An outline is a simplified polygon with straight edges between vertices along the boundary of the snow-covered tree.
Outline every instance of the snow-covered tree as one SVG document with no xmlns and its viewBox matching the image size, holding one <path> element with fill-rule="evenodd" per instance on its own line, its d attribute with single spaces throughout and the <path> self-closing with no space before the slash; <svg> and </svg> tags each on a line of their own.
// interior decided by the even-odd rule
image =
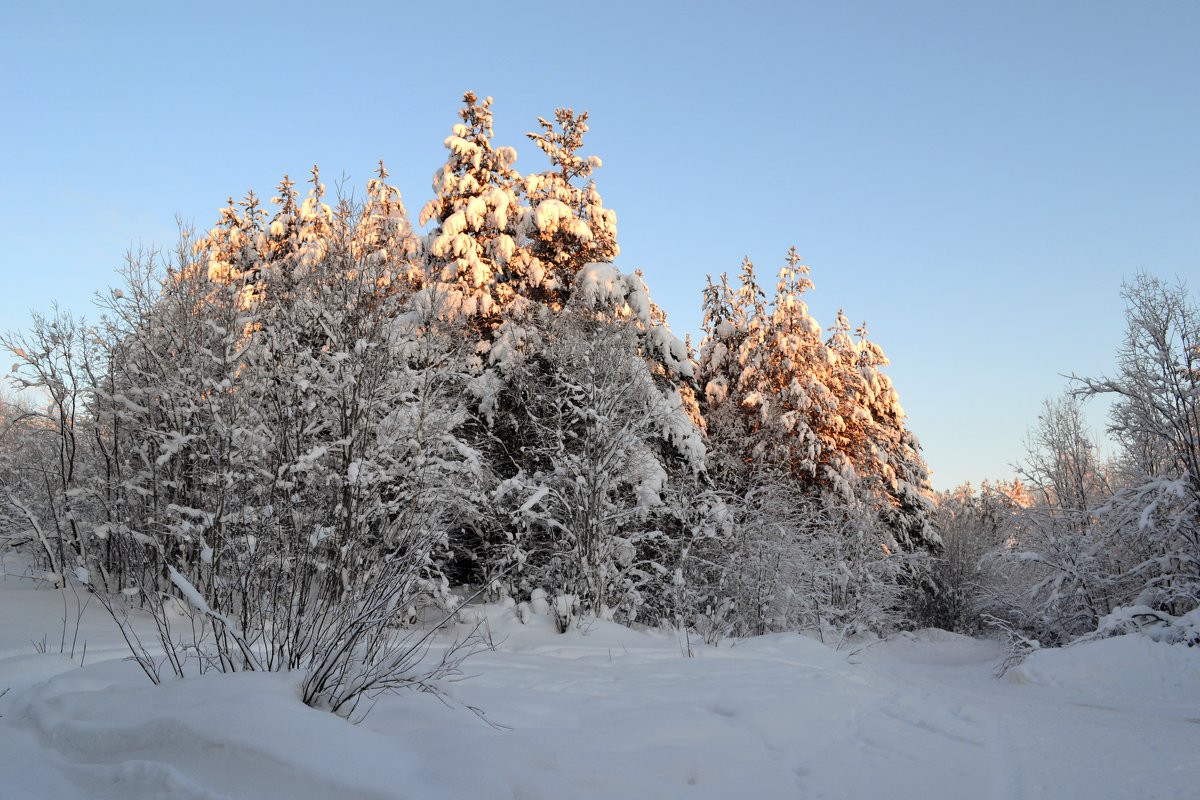
<svg viewBox="0 0 1200 800">
<path fill-rule="evenodd" d="M 854 335 L 843 313 L 839 313 L 828 340 L 822 340 L 821 327 L 809 312 L 803 296 L 812 289 L 809 271 L 792 248 L 781 271 L 772 303 L 767 305 L 748 260 L 744 263 L 739 291 L 731 293 L 726 280 L 708 286 L 705 297 L 705 331 L 700 364 L 711 449 L 731 475 L 758 467 L 773 466 L 788 470 L 803 492 L 839 496 L 848 502 L 853 498 L 867 499 L 887 512 L 900 542 L 908 549 L 934 544 L 926 523 L 930 509 L 928 475 L 915 438 L 906 426 L 892 381 L 879 369 L 888 363 L 879 347 L 867 339 L 864 326 Z"/>
<path fill-rule="evenodd" d="M 907 431 L 892 383 L 878 370 L 887 360 L 861 329 L 857 338 L 840 312 L 828 341 L 808 310 L 804 295 L 813 288 L 807 269 L 793 247 L 789 253 L 769 305 L 757 283 L 751 262 L 744 261 L 739 290 L 732 291 L 726 279 L 708 285 L 705 295 L 705 332 L 700 361 L 711 475 L 724 494 L 737 545 L 725 567 L 729 573 L 749 576 L 731 583 L 750 597 L 729 595 L 726 608 L 736 609 L 734 629 L 746 632 L 801 625 L 852 628 L 869 618 L 876 627 L 896 623 L 902 587 L 913 580 L 916 561 L 910 554 L 937 542 L 928 525 L 928 477 L 914 437 Z M 755 593 L 791 598 L 786 607 L 767 612 Z M 808 594 L 795 594 L 798 583 L 808 586 Z"/>
<path fill-rule="evenodd" d="M 517 534 L 500 542 L 500 558 L 517 565 L 516 583 L 525 593 L 540 588 L 555 598 L 555 611 L 564 629 L 579 615 L 635 619 L 648 600 L 643 594 L 666 568 L 656 561 L 657 539 L 665 536 L 654 523 L 668 478 L 658 443 L 673 427 L 691 424 L 680 408 L 664 402 L 648 363 L 638 355 L 634 331 L 626 324 L 615 324 L 578 312 L 558 317 L 551 326 L 546 346 L 513 366 L 508 377 L 513 393 L 521 399 L 523 440 L 520 470 L 502 485 L 497 500 L 511 511 Z"/>
<path fill-rule="evenodd" d="M 648 604 L 657 615 L 658 592 L 648 592 L 648 583 L 663 575 L 677 533 L 657 517 L 669 511 L 662 491 L 695 479 L 703 467 L 704 447 L 696 420 L 694 399 L 687 391 L 693 372 L 686 349 L 655 316 L 641 276 L 625 274 L 609 264 L 589 264 L 579 270 L 565 311 L 521 320 L 533 346 L 513 349 L 481 377 L 481 407 L 488 412 L 489 461 L 501 482 L 496 506 L 521 524 L 519 536 L 505 519 L 497 520 L 487 538 L 488 558 L 521 565 L 510 581 L 515 592 L 526 596 L 539 589 L 561 598 L 560 623 L 567 625 L 578 615 L 614 614 L 632 620 Z"/>
<path fill-rule="evenodd" d="M 813 288 L 808 269 L 793 247 L 780 271 L 763 345 L 766 351 L 765 361 L 758 371 L 760 392 L 748 399 L 755 402 L 765 423 L 770 423 L 772 428 L 768 440 L 779 455 L 766 457 L 786 465 L 801 484 L 849 498 L 853 496 L 855 477 L 854 466 L 837 439 L 846 427 L 838 412 L 838 396 L 830 385 L 831 357 L 822 340 L 820 325 L 810 314 L 802 296 Z"/>
<path fill-rule="evenodd" d="M 698 365 L 699 382 L 702 387 L 702 407 L 708 438 L 708 465 L 710 473 L 722 488 L 740 494 L 748 490 L 753 477 L 755 465 L 748 452 L 747 444 L 759 426 L 755 410 L 744 403 L 749 379 L 742 361 L 751 355 L 747 342 L 751 332 L 749 326 L 753 316 L 730 285 L 727 276 L 722 274 L 716 284 L 708 277 L 704 294 L 702 326 L 704 334 L 700 350 Z M 748 275 L 743 273 L 743 290 L 748 279 L 753 286 L 753 275 L 751 267 Z"/>
<path fill-rule="evenodd" d="M 4 487 L 3 502 L 31 533 L 37 553 L 46 559 L 48 577 L 59 587 L 65 586 L 67 575 L 77 570 L 100 572 L 90 541 L 93 537 L 86 508 L 86 493 L 91 437 L 88 407 L 90 400 L 87 364 L 95 358 L 95 348 L 84 323 L 57 309 L 50 317 L 35 313 L 29 332 L 0 334 L 0 346 L 16 356 L 11 374 L 18 389 L 37 399 L 7 421 L 5 435 L 14 445 L 19 443 L 30 461 L 8 464 L 13 481 Z"/>
<path fill-rule="evenodd" d="M 575 276 L 586 264 L 612 262 L 619 254 L 615 212 L 606 208 L 591 176 L 602 163 L 598 157 L 581 154 L 588 116 L 587 111 L 577 115 L 569 108 L 556 109 L 554 123 L 539 117 L 540 132 L 526 134 L 549 159 L 552 169 L 527 175 L 524 181 L 524 195 L 532 212 L 527 249 L 531 274 L 530 298 L 557 310 L 563 307 L 575 282 Z"/>
<path fill-rule="evenodd" d="M 1096 379 L 1078 378 L 1071 394 L 1046 403 L 1031 437 L 1021 475 L 1031 499 L 1012 510 L 1004 543 L 992 556 L 1003 581 L 992 591 L 989 612 L 1006 628 L 1043 644 L 1062 644 L 1080 637 L 1140 631 L 1171 642 L 1200 643 L 1193 612 L 1200 603 L 1200 537 L 1197 533 L 1197 441 L 1200 316 L 1185 289 L 1143 275 L 1126 288 L 1128 335 L 1118 354 L 1118 374 Z M 1115 397 L 1108 430 L 1119 449 L 1112 461 L 1101 458 L 1099 439 L 1087 428 L 1080 399 L 1099 394 Z"/>
<path fill-rule="evenodd" d="M 839 394 L 851 407 L 841 416 L 856 433 L 847 447 L 851 461 L 855 463 L 865 493 L 875 495 L 887 522 L 898 542 L 907 550 L 936 549 L 940 542 L 930 523 L 934 508 L 928 468 L 921 453 L 918 439 L 908 427 L 905 414 L 892 381 L 880 368 L 890 363 L 880 346 L 868 338 L 867 328 L 864 322 L 856 331 L 854 347 L 856 374 L 850 373 L 849 380 L 853 390 L 840 389 Z"/>
<path fill-rule="evenodd" d="M 472 412 L 462 434 L 483 453 L 489 471 L 500 483 L 496 502 L 479 525 L 461 529 L 453 542 L 456 575 L 465 580 L 485 580 L 490 565 L 511 566 L 532 541 L 543 554 L 552 545 L 570 551 L 568 527 L 557 531 L 563 541 L 551 541 L 545 531 L 513 540 L 512 518 L 527 497 L 544 486 L 546 452 L 574 458 L 558 441 L 573 430 L 570 413 L 559 405 L 588 348 L 579 340 L 586 322 L 597 347 L 615 351 L 610 358 L 649 376 L 654 406 L 639 423 L 648 433 L 653 462 L 680 479 L 701 469 L 703 448 L 690 352 L 668 330 L 663 313 L 652 303 L 640 274 L 625 274 L 610 263 L 617 254 L 615 213 L 605 208 L 591 176 L 600 159 L 581 154 L 588 116 L 559 108 L 554 123 L 539 119 L 542 130 L 528 136 L 549 159 L 549 170 L 522 178 L 512 166 L 516 152 L 493 146 L 490 102 L 469 93 L 447 146 L 450 158 L 434 179 L 436 198 L 425 206 L 421 219 L 437 222 L 424 247 L 427 280 L 450 298 L 450 312 L 463 318 L 479 357 L 471 366 L 476 375 L 467 387 Z M 554 579 L 508 578 L 514 592 L 528 594 L 538 587 L 582 598 L 577 611 L 594 614 L 618 608 L 611 592 L 588 571 L 585 586 L 556 568 Z M 577 539 L 589 565 L 594 559 L 590 535 Z M 626 614 L 633 615 L 640 602 L 620 601 Z M 617 340 L 609 341 L 610 331 L 623 331 Z"/>
<path fill-rule="evenodd" d="M 353 245 L 355 258 L 370 262 L 383 261 L 379 279 L 381 291 L 398 292 L 408 297 L 426 285 L 424 266 L 419 256 L 420 241 L 413 231 L 399 189 L 388 183 L 389 174 L 381 159 L 374 177 L 367 182 L 365 202 L 356 223 L 353 235 Z"/>
<path fill-rule="evenodd" d="M 1148 275 L 1141 275 L 1125 288 L 1127 335 L 1117 354 L 1117 373 L 1110 377 L 1082 380 L 1079 384 L 1081 394 L 1114 398 L 1109 430 L 1122 449 L 1118 470 L 1122 486 L 1105 510 L 1122 530 L 1153 535 L 1154 546 L 1133 569 L 1145 579 L 1146 592 L 1137 604 L 1157 607 L 1178 615 L 1200 606 L 1200 308 L 1184 285 L 1173 286 Z"/>
<path fill-rule="evenodd" d="M 317 669 L 324 677 L 312 700 L 342 707 L 368 684 L 324 680 L 346 672 L 350 660 L 364 658 L 338 637 L 374 637 L 370 686 L 388 685 L 391 630 L 409 621 L 419 603 L 453 604 L 442 573 L 449 534 L 480 505 L 484 468 L 470 445 L 455 436 L 464 423 L 469 339 L 461 326 L 449 328 L 445 294 L 436 287 L 418 290 L 413 275 L 414 242 L 397 193 L 377 177 L 362 208 L 344 200 L 330 207 L 316 171 L 303 201 L 285 177 L 269 217 L 253 196 L 227 207 L 210 233 L 195 243 L 185 235 L 162 271 L 154 254 L 131 260 L 125 287 L 104 297 L 102 324 L 77 329 L 87 357 L 68 356 L 77 376 L 76 420 L 54 437 L 61 447 L 85 436 L 89 469 L 68 475 L 72 507 L 60 520 L 77 520 L 78 534 L 53 537 L 74 552 L 47 550 L 49 566 L 97 589 L 138 593 L 159 624 L 165 655 L 134 654 L 153 679 L 165 665 L 178 675 L 193 669 Z M 162 598 L 178 593 L 198 616 L 186 642 L 173 627 Z M 27 380 L 39 379 L 36 363 L 60 364 L 38 349 Z M 349 610 L 383 602 L 368 619 Z M 119 619 L 118 602 L 105 601 Z"/>
<path fill-rule="evenodd" d="M 1027 455 L 1021 467 L 1022 482 L 1029 494 L 1029 503 L 1013 509 L 1005 545 L 995 555 L 1007 582 L 996 595 L 997 608 L 991 613 L 1018 626 L 1045 643 L 1063 643 L 1095 628 L 1099 620 L 1114 609 L 1129 586 L 1121 577 L 1126 556 L 1113 529 L 1096 514 L 1110 493 L 1108 471 L 1099 454 L 1099 443 L 1087 428 L 1078 399 L 1068 395 L 1046 402 L 1027 444 Z"/>
<path fill-rule="evenodd" d="M 444 143 L 449 153 L 446 163 L 433 177 L 434 198 L 423 207 L 419 223 L 435 222 L 436 227 L 425 239 L 427 281 L 441 283 L 454 294 L 464 315 L 478 319 L 482 332 L 489 333 L 500 323 L 501 313 L 518 296 L 530 296 L 532 288 L 540 286 L 544 277 L 540 267 L 534 264 L 522 244 L 527 231 L 528 207 L 520 201 L 522 178 L 513 167 L 517 157 L 514 148 L 493 146 L 492 98 L 479 99 L 473 92 L 466 92 L 459 115 L 462 122 L 455 125 Z M 482 342 L 483 347 L 490 345 L 490 337 Z"/>
</svg>

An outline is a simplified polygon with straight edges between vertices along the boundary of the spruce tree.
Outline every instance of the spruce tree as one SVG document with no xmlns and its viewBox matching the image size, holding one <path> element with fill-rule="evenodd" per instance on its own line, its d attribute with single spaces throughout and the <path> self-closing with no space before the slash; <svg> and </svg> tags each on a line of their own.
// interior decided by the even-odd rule
<svg viewBox="0 0 1200 800">
<path fill-rule="evenodd" d="M 870 339 L 864 322 L 856 331 L 856 341 L 859 393 L 848 393 L 847 397 L 856 404 L 851 413 L 863 422 L 856 459 L 868 492 L 874 491 L 883 509 L 884 517 L 899 544 L 907 550 L 935 548 L 941 543 L 931 523 L 934 508 L 928 468 L 921 454 L 919 441 L 907 427 L 906 417 L 892 380 L 879 369 L 889 363 L 881 347 Z"/>
<path fill-rule="evenodd" d="M 433 178 L 435 197 L 424 206 L 420 216 L 421 225 L 433 220 L 437 226 L 425 239 L 427 282 L 437 282 L 453 293 L 461 313 L 476 320 L 482 334 L 481 349 L 490 348 L 490 332 L 499 325 L 505 308 L 518 296 L 529 296 L 529 284 L 540 284 L 540 274 L 535 270 L 521 244 L 525 232 L 527 209 L 519 200 L 521 177 L 513 167 L 517 153 L 510 147 L 496 147 L 492 145 L 493 129 L 490 97 L 480 101 L 473 92 L 466 92 L 459 115 L 463 122 L 456 124 L 444 144 L 449 154 L 446 162 Z"/>
<path fill-rule="evenodd" d="M 577 115 L 570 108 L 558 108 L 553 123 L 539 117 L 540 132 L 526 134 L 549 159 L 551 170 L 525 176 L 524 192 L 532 212 L 528 248 L 531 297 L 555 309 L 562 309 L 574 284 L 575 277 L 585 264 L 612 262 L 619 253 L 615 212 L 606 208 L 591 176 L 602 163 L 598 157 L 581 155 L 588 116 L 587 112 Z"/>
<path fill-rule="evenodd" d="M 744 406 L 743 349 L 749 333 L 749 317 L 730 285 L 726 274 L 722 274 L 716 284 L 707 276 L 704 297 L 702 325 L 703 332 L 698 365 L 702 412 L 707 433 L 708 453 L 707 462 L 710 474 L 721 488 L 738 493 L 744 492 L 748 487 L 753 470 L 745 449 L 756 426 L 752 411 Z"/>
</svg>

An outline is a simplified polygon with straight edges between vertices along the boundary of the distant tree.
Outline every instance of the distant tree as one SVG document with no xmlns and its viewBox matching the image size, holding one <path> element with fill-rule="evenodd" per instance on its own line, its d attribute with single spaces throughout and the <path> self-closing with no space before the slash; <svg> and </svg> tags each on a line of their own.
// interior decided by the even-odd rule
<svg viewBox="0 0 1200 800">
<path fill-rule="evenodd" d="M 1031 497 L 1027 504 L 1014 510 L 1005 546 L 996 553 L 1008 583 L 997 595 L 998 605 L 993 615 L 1008 620 L 1045 643 L 1063 643 L 1096 627 L 1100 619 L 1117 606 L 1128 587 L 1122 579 L 1124 556 L 1111 528 L 1101 523 L 1097 513 L 1108 492 L 1108 477 L 1095 437 L 1087 430 L 1078 401 L 1068 395 L 1046 403 L 1028 442 L 1026 458 L 1020 468 L 1022 482 Z"/>
<path fill-rule="evenodd" d="M 1000 612 L 992 600 L 1004 589 L 991 554 L 1006 547 L 1008 538 L 1012 535 L 1014 514 L 1028 505 L 1028 497 L 1022 484 L 1016 481 L 995 483 L 984 481 L 977 489 L 968 483 L 937 495 L 934 523 L 942 544 L 932 561 L 929 578 L 932 589 L 917 594 L 919 606 L 915 611 L 919 624 L 967 634 L 981 633 L 989 629 L 983 614 Z"/>
</svg>

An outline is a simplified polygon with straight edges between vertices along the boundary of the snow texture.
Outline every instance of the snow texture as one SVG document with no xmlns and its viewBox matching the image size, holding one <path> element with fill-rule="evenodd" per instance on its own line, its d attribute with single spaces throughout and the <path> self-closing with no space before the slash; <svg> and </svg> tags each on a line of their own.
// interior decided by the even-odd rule
<svg viewBox="0 0 1200 800">
<path fill-rule="evenodd" d="M 1033 655 L 1001 681 L 992 676 L 1001 651 L 997 644 L 932 630 L 836 650 L 805 636 L 778 633 L 715 648 L 692 643 L 698 657 L 684 658 L 678 637 L 601 622 L 558 636 L 545 604 L 470 606 L 468 617 L 488 616 L 499 646 L 469 662 L 470 679 L 445 687 L 456 701 L 480 707 L 495 726 L 424 693 L 385 697 L 361 726 L 303 705 L 297 695 L 298 674 L 217 674 L 151 686 L 130 662 L 108 618 L 93 600 L 81 618 L 78 642 L 88 642 L 86 663 L 70 657 L 75 597 L 68 589 L 67 653 L 58 653 L 64 597 L 9 558 L 0 581 L 0 693 L 0 778 L 0 797 L 65 799 L 216 798 L 616 798 L 1172 798 L 1194 797 L 1200 712 L 1200 650 L 1129 635 Z M 29 642 L 46 636 L 50 653 L 35 653 Z"/>
</svg>

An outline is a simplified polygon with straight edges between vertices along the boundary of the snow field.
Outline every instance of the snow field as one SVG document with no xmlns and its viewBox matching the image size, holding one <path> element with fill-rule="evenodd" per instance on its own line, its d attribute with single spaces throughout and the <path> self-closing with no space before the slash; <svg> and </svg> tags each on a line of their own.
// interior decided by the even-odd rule
<svg viewBox="0 0 1200 800">
<path fill-rule="evenodd" d="M 512 607 L 485 606 L 470 611 L 487 619 L 498 647 L 467 662 L 468 677 L 445 687 L 456 702 L 481 709 L 486 719 L 422 693 L 382 697 L 360 726 L 299 703 L 296 674 L 212 675 L 152 686 L 126 657 L 116 629 L 94 601 L 81 617 L 78 642 L 88 641 L 87 663 L 57 652 L 63 629 L 63 594 L 13 574 L 0 580 L 0 690 L 11 689 L 0 701 L 0 798 L 256 798 L 740 798 L 1195 798 L 1200 750 L 1200 652 L 1136 637 L 1122 637 L 1034 655 L 999 681 L 991 674 L 1002 653 L 997 644 L 929 630 L 836 650 L 808 637 L 780 633 L 711 648 L 693 641 L 696 658 L 684 658 L 680 637 L 596 622 L 585 631 L 557 635 L 550 617 L 533 616 L 523 625 Z M 74 625 L 73 596 L 68 592 L 68 651 Z M 49 653 L 33 652 L 45 636 Z"/>
</svg>

